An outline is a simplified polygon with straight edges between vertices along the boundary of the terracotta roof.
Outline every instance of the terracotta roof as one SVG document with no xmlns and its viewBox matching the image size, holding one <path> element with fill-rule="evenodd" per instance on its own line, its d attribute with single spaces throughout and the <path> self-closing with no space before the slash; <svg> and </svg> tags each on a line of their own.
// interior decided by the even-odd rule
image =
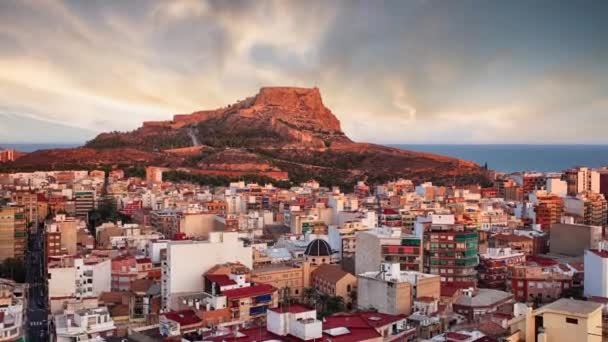
<svg viewBox="0 0 608 342">
<path fill-rule="evenodd" d="M 102 292 L 99 296 L 99 300 L 105 303 L 122 303 L 122 299 L 125 292 L 122 292 L 114 291 L 112 292 Z"/>
<path fill-rule="evenodd" d="M 155 283 L 152 279 L 138 279 L 131 281 L 130 289 L 134 292 L 147 292 L 150 287 Z"/>
<path fill-rule="evenodd" d="M 211 282 L 217 283 L 220 287 L 223 286 L 236 285 L 236 282 L 228 277 L 227 275 L 223 274 L 210 274 L 205 276 L 205 278 Z"/>
<path fill-rule="evenodd" d="M 188 326 L 196 324 L 203 322 L 196 314 L 193 310 L 189 310 L 176 311 L 172 311 L 164 314 L 165 318 L 174 321 L 178 323 L 182 326 Z"/>
<path fill-rule="evenodd" d="M 285 306 L 282 307 L 269 309 L 270 310 L 279 313 L 283 312 L 298 313 L 306 312 L 315 310 L 315 309 L 299 304 L 292 304 L 287 307 Z"/>
<path fill-rule="evenodd" d="M 553 266 L 558 264 L 558 262 L 552 259 L 544 257 L 536 256 L 527 256 L 526 258 L 526 262 L 529 263 L 534 263 L 540 266 Z"/>
<path fill-rule="evenodd" d="M 323 325 L 323 329 L 328 329 L 341 327 L 352 328 L 362 328 L 369 327 L 376 328 L 385 326 L 406 318 L 404 315 L 393 315 L 380 313 L 372 311 L 364 312 L 350 314 L 339 314 L 326 317 Z"/>
<path fill-rule="evenodd" d="M 129 316 L 129 305 L 124 304 L 120 304 L 113 307 L 110 311 L 111 318 L 112 317 L 116 317 Z"/>
<path fill-rule="evenodd" d="M 471 336 L 469 335 L 456 332 L 447 332 L 445 335 L 446 338 L 449 339 L 456 341 L 464 341 L 470 338 Z"/>
<path fill-rule="evenodd" d="M 597 255 L 603 258 L 608 258 L 608 251 L 603 250 L 591 249 L 588 251 L 592 252 Z"/>
<path fill-rule="evenodd" d="M 482 320 L 479 324 L 477 328 L 480 331 L 485 334 L 490 336 L 497 337 L 504 335 L 508 333 L 508 330 L 504 328 L 499 324 L 495 322 L 488 320 Z"/>
<path fill-rule="evenodd" d="M 506 241 L 515 242 L 520 242 L 533 240 L 531 238 L 524 236 L 515 235 L 509 234 L 504 234 L 500 233 L 500 234 L 493 235 L 490 239 L 502 240 Z"/>
<path fill-rule="evenodd" d="M 353 275 L 345 271 L 339 266 L 337 265 L 323 264 L 314 270 L 311 274 L 313 278 L 320 278 L 328 282 L 333 284 L 337 283 L 337 282 L 350 274 L 353 278 Z"/>
<path fill-rule="evenodd" d="M 243 298 L 261 295 L 266 294 L 270 294 L 276 291 L 276 288 L 270 285 L 266 284 L 255 284 L 248 287 L 246 287 L 222 291 L 222 294 L 226 296 L 229 300 L 232 299 Z"/>
</svg>

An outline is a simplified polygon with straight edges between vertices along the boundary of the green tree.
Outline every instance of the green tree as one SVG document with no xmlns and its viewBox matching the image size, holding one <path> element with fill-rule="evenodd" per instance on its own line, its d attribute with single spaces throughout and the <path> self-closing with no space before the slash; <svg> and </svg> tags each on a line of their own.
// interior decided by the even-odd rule
<svg viewBox="0 0 608 342">
<path fill-rule="evenodd" d="M 317 292 L 314 288 L 310 287 L 308 287 L 303 289 L 302 299 L 303 299 L 304 304 L 311 306 L 313 306 L 315 302 L 315 300 L 317 296 Z"/>
<path fill-rule="evenodd" d="M 339 296 L 330 296 L 325 303 L 325 311 L 323 316 L 331 315 L 340 312 L 344 311 L 345 306 L 344 299 L 343 297 Z"/>
<path fill-rule="evenodd" d="M 0 265 L 0 277 L 4 278 L 11 279 L 19 283 L 24 283 L 26 278 L 26 274 L 25 265 L 22 259 L 15 258 L 8 258 L 3 261 Z"/>
</svg>

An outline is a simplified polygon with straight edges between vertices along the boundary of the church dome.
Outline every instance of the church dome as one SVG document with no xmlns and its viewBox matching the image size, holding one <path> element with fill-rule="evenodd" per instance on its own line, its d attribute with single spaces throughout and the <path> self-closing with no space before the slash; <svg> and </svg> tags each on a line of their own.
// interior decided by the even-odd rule
<svg viewBox="0 0 608 342">
<path fill-rule="evenodd" d="M 322 239 L 315 239 L 309 243 L 304 253 L 305 255 L 310 256 L 329 256 L 332 254 L 332 250 L 328 242 Z"/>
</svg>

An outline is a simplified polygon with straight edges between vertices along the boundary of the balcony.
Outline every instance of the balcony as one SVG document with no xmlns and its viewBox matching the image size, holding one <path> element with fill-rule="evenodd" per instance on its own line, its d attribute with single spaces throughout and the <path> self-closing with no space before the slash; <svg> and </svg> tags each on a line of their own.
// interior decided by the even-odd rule
<svg viewBox="0 0 608 342">
<path fill-rule="evenodd" d="M 272 301 L 272 296 L 271 294 L 268 294 L 259 296 L 253 298 L 254 303 L 266 303 Z"/>
<path fill-rule="evenodd" d="M 266 314 L 268 307 L 267 305 L 262 305 L 264 306 L 251 307 L 249 311 L 250 316 L 260 315 L 262 314 Z"/>
</svg>

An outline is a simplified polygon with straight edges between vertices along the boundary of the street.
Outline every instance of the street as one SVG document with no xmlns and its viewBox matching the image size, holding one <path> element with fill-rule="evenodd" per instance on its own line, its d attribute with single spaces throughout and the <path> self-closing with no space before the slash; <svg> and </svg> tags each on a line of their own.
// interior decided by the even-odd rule
<svg viewBox="0 0 608 342">
<path fill-rule="evenodd" d="M 44 224 L 40 224 L 37 228 L 32 227 L 28 241 L 28 251 L 26 261 L 26 280 L 29 285 L 28 296 L 27 320 L 25 329 L 27 336 L 27 341 L 50 341 L 48 329 L 48 312 L 47 283 L 44 256 Z"/>
</svg>

